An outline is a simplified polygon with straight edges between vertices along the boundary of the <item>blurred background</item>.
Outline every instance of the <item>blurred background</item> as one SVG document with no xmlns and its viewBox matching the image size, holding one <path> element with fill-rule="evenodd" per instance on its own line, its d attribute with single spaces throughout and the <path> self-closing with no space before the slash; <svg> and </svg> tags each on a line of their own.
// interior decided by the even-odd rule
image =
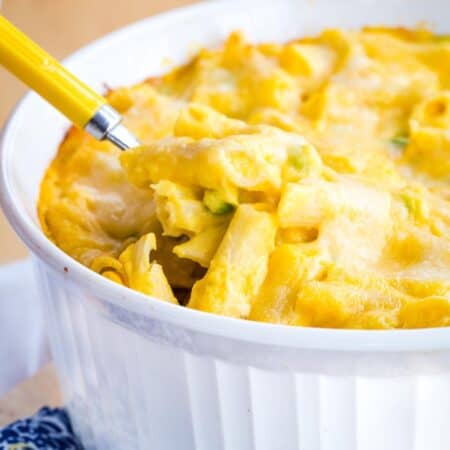
<svg viewBox="0 0 450 450">
<path fill-rule="evenodd" d="M 193 0 L 131 0 L 121 1 L 99 0 L 4 0 L 0 0 L 1 12 L 5 16 L 55 57 L 61 59 L 87 43 L 115 29 L 158 12 L 193 3 Z M 27 91 L 23 85 L 0 67 L 0 130 L 17 100 Z M 0 264 L 16 260 L 25 256 L 27 252 L 8 224 L 0 209 Z"/>
</svg>

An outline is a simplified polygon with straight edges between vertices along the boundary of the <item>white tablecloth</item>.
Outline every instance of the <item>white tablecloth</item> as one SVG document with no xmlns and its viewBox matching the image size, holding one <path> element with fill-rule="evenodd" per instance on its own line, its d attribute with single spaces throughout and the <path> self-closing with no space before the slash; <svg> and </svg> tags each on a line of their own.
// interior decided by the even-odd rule
<svg viewBox="0 0 450 450">
<path fill-rule="evenodd" d="M 26 260 L 0 267 L 0 396 L 19 382 L 36 373 L 49 358 L 44 315 L 42 311 L 32 265 L 31 260 Z"/>
</svg>

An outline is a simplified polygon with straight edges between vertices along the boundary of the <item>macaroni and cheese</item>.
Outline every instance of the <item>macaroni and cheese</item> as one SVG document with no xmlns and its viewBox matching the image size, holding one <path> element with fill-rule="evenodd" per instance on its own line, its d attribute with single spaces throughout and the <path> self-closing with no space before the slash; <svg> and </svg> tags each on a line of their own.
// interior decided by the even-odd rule
<svg viewBox="0 0 450 450">
<path fill-rule="evenodd" d="M 80 129 L 71 128 L 43 180 L 39 204 L 39 218 L 48 237 L 64 251 L 104 277 L 158 299 L 205 311 L 243 319 L 301 326 L 380 329 L 450 326 L 450 39 L 424 30 L 369 28 L 360 31 L 324 30 L 320 35 L 282 44 L 249 44 L 240 33 L 232 33 L 221 49 L 203 50 L 189 63 L 163 76 L 108 93 L 109 102 L 123 114 L 125 123 L 145 145 L 122 153 L 107 142 L 98 142 Z"/>
</svg>

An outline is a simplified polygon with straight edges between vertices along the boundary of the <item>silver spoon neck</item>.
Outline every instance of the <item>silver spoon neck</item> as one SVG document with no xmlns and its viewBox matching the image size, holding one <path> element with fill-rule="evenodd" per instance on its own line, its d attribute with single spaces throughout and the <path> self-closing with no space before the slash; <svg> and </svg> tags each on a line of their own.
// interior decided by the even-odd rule
<svg viewBox="0 0 450 450">
<path fill-rule="evenodd" d="M 122 124 L 122 116 L 113 108 L 109 105 L 104 105 L 99 108 L 91 119 L 86 125 L 84 129 L 95 138 L 98 140 L 107 140 L 111 142 L 122 150 L 125 150 L 142 145 L 138 139 Z"/>
</svg>

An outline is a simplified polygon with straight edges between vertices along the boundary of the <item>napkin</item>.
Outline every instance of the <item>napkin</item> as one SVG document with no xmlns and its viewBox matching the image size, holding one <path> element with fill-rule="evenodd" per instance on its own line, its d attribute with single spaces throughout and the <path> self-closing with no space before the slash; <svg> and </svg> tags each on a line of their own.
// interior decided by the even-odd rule
<svg viewBox="0 0 450 450">
<path fill-rule="evenodd" d="M 64 409 L 52 409 L 45 406 L 33 416 L 25 419 L 19 420 L 0 430 L 0 450 L 82 450 L 82 446 L 73 432 L 69 417 Z"/>
<path fill-rule="evenodd" d="M 0 266 L 0 396 L 22 380 L 35 374 L 49 359 L 45 322 L 31 258 L 11 264 Z"/>
</svg>

